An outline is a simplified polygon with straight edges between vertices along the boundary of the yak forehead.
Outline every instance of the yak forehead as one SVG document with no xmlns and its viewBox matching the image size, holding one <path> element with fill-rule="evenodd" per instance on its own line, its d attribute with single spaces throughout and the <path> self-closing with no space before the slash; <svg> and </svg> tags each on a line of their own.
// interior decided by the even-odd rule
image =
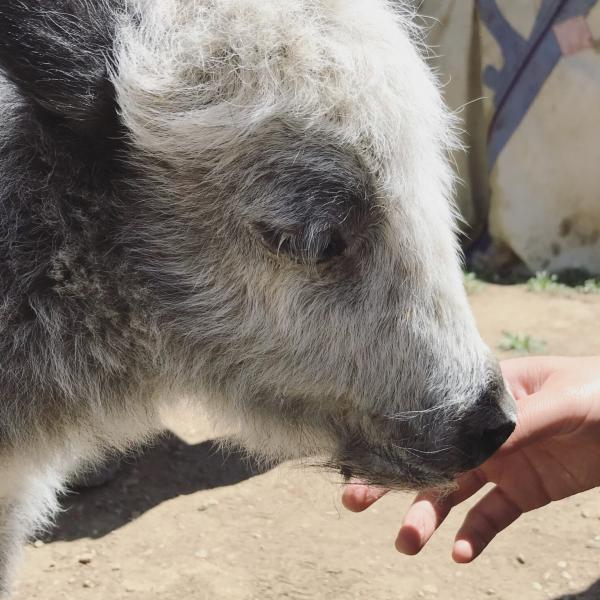
<svg viewBox="0 0 600 600">
<path fill-rule="evenodd" d="M 227 148 L 272 118 L 300 120 L 305 128 L 333 133 L 341 142 L 361 147 L 380 159 L 401 158 L 401 165 L 418 152 L 424 156 L 447 144 L 447 119 L 433 81 L 410 40 L 408 19 L 397 13 L 384 0 L 262 0 L 211 0 L 199 1 L 166 0 L 160 3 L 138 0 L 140 17 L 121 29 L 116 87 L 123 118 L 135 135 L 136 141 L 146 149 L 196 158 L 202 149 Z"/>
</svg>

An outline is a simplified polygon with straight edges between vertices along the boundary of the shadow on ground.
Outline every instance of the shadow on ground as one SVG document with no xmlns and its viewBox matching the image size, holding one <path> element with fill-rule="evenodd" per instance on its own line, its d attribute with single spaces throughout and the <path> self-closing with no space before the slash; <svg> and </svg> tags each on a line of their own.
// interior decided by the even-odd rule
<svg viewBox="0 0 600 600">
<path fill-rule="evenodd" d="M 222 452 L 217 441 L 208 441 L 194 445 L 187 444 L 171 433 L 158 443 L 139 456 L 123 460 L 115 477 L 103 486 L 71 493 L 62 502 L 65 511 L 60 514 L 55 528 L 48 534 L 47 541 L 72 541 L 83 537 L 100 538 L 128 523 L 164 501 L 178 496 L 235 484 L 265 472 L 265 468 L 237 452 Z"/>
<path fill-rule="evenodd" d="M 562 595 L 553 600 L 600 600 L 600 580 L 599 580 L 591 586 L 586 590 L 578 593 Z"/>
</svg>

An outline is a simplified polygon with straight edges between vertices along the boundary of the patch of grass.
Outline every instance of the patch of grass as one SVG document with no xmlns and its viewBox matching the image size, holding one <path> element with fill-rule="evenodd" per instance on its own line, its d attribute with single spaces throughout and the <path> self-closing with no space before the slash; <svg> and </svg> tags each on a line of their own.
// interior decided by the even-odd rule
<svg viewBox="0 0 600 600">
<path fill-rule="evenodd" d="M 516 333 L 504 331 L 503 336 L 498 346 L 500 350 L 522 354 L 527 354 L 544 351 L 546 344 L 543 340 L 538 340 L 527 334 Z"/>
<path fill-rule="evenodd" d="M 541 271 L 527 281 L 527 290 L 536 293 L 551 293 L 572 291 L 577 293 L 586 294 L 600 294 L 600 280 L 592 278 L 583 280 L 579 279 L 579 283 L 571 282 L 563 283 L 557 275 L 549 273 L 545 271 Z"/>
<path fill-rule="evenodd" d="M 485 284 L 482 280 L 478 279 L 477 274 L 473 272 L 464 272 L 464 285 L 468 295 L 474 294 L 481 290 Z"/>
<path fill-rule="evenodd" d="M 583 284 L 574 288 L 579 292 L 585 294 L 600 294 L 600 280 L 596 279 L 586 279 Z"/>
<path fill-rule="evenodd" d="M 568 287 L 559 282 L 557 275 L 549 273 L 545 271 L 537 272 L 536 275 L 527 281 L 527 287 L 528 291 L 536 293 L 553 292 L 565 290 Z"/>
</svg>

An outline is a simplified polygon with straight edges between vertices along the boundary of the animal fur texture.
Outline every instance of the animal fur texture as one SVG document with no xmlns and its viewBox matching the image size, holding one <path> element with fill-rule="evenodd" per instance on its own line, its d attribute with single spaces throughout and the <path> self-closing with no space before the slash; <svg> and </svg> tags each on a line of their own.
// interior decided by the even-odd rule
<svg viewBox="0 0 600 600">
<path fill-rule="evenodd" d="M 0 5 L 0 318 L 0 588 L 7 597 L 18 549 L 27 535 L 56 509 L 56 492 L 79 466 L 111 448 L 124 448 L 160 430 L 159 409 L 184 397 L 203 404 L 214 417 L 233 426 L 238 444 L 267 459 L 319 457 L 345 474 L 392 486 L 424 486 L 445 482 L 483 457 L 481 434 L 510 413 L 499 372 L 477 332 L 463 290 L 447 153 L 453 147 L 452 120 L 441 100 L 436 81 L 421 57 L 419 35 L 406 4 L 379 0 L 6 0 Z"/>
</svg>

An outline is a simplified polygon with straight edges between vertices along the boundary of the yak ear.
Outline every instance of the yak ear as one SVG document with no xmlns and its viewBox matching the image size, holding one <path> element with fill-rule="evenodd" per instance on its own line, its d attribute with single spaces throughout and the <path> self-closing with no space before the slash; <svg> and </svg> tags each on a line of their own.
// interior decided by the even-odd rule
<svg viewBox="0 0 600 600">
<path fill-rule="evenodd" d="M 109 77 L 109 67 L 114 58 L 114 41 L 119 2 L 110 0 L 3 0 L 0 3 L 0 68 L 8 79 L 14 83 L 26 99 L 44 111 L 68 122 L 69 126 L 83 132 L 96 131 L 105 125 L 107 119 L 116 119 L 116 107 L 114 90 Z"/>
</svg>

